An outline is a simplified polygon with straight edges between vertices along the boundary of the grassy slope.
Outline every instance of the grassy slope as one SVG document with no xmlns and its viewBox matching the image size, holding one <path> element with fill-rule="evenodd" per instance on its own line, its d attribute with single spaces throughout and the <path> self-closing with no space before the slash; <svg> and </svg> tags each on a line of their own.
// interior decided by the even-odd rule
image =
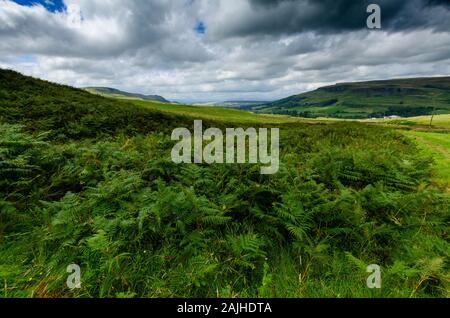
<svg viewBox="0 0 450 318">
<path fill-rule="evenodd" d="M 390 115 L 411 116 L 432 113 L 434 106 L 440 113 L 450 113 L 450 77 L 442 78 L 423 78 L 399 80 L 339 84 L 332 86 L 320 88 L 315 91 L 289 97 L 285 99 L 271 103 L 258 109 L 259 111 L 281 113 L 287 111 L 305 113 L 315 117 L 326 116 L 346 118 L 364 118 L 376 116 Z"/>
<path fill-rule="evenodd" d="M 294 118 L 287 116 L 256 114 L 249 112 L 245 112 L 237 110 L 219 107 L 198 106 L 171 104 L 164 104 L 138 100 L 128 100 L 132 103 L 146 108 L 175 114 L 179 114 L 201 119 L 205 119 L 216 120 L 224 122 L 255 123 L 290 123 L 301 122 L 301 119 Z"/>
<path fill-rule="evenodd" d="M 249 109 L 255 106 L 257 106 L 263 104 L 269 103 L 269 101 L 224 101 L 222 102 L 216 102 L 198 103 L 195 105 L 202 106 L 221 107 L 239 109 Z"/>
<path fill-rule="evenodd" d="M 169 137 L 172 127 L 187 127 L 192 124 L 192 109 L 182 111 L 183 116 L 156 111 L 148 104 L 140 105 L 93 96 L 82 91 L 24 77 L 12 72 L 0 71 L 0 279 L 3 283 L 0 296 L 27 297 L 185 297 L 448 297 L 448 228 L 443 224 L 449 213 L 449 202 L 443 194 L 430 187 L 428 160 L 419 156 L 416 148 L 406 139 L 391 129 L 355 123 L 340 122 L 327 125 L 281 124 L 281 168 L 279 174 L 261 177 L 258 167 L 246 165 L 173 165 L 170 160 L 171 141 Z M 383 288 L 377 291 L 366 288 L 366 264 L 379 263 L 383 269 Z M 82 290 L 69 291 L 66 287 L 66 267 L 70 262 L 82 265 Z M 237 114 L 204 108 L 211 113 L 205 120 L 207 125 L 229 126 Z M 251 117 L 247 122 L 253 125 L 260 117 Z"/>
<path fill-rule="evenodd" d="M 129 99 L 148 100 L 152 101 L 166 103 L 170 103 L 166 99 L 161 96 L 157 95 L 149 95 L 137 94 L 125 92 L 115 89 L 104 87 L 88 87 L 83 89 L 93 94 L 100 95 L 100 96 L 116 98 L 121 99 Z"/>
</svg>

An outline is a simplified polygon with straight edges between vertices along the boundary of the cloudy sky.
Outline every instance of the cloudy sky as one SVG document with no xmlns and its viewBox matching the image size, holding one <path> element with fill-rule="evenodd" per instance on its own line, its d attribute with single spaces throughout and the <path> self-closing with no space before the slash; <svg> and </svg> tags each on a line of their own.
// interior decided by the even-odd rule
<svg viewBox="0 0 450 318">
<path fill-rule="evenodd" d="M 162 95 L 168 99 L 180 101 L 273 100 L 337 82 L 404 77 L 450 75 L 450 0 L 176 0 L 0 0 L 0 67 L 15 69 L 25 74 L 79 87 L 90 86 L 108 86 L 134 92 Z M 368 30 L 366 24 L 368 14 L 366 10 L 369 3 L 380 4 L 382 16 L 382 30 Z"/>
</svg>

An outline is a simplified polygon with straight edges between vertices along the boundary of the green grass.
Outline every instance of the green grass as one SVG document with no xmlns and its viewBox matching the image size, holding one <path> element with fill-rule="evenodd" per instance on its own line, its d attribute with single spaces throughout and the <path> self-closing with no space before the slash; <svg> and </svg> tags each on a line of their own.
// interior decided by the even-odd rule
<svg viewBox="0 0 450 318">
<path fill-rule="evenodd" d="M 203 119 L 215 120 L 225 122 L 250 123 L 288 123 L 301 122 L 301 119 L 293 118 L 288 116 L 256 114 L 251 112 L 247 112 L 226 108 L 219 107 L 199 106 L 172 104 L 154 103 L 154 102 L 138 100 L 130 100 L 128 101 L 136 105 L 151 109 L 170 113 Z"/>
<path fill-rule="evenodd" d="M 417 126 L 430 126 L 431 116 L 420 116 L 418 117 L 413 117 L 394 120 L 384 120 L 383 122 L 390 124 L 398 125 Z M 432 123 L 433 128 L 450 128 L 450 114 L 445 114 L 443 115 L 438 115 L 434 116 Z"/>
<path fill-rule="evenodd" d="M 403 131 L 403 134 L 415 140 L 418 144 L 421 149 L 428 155 L 434 158 L 436 164 L 435 166 L 435 170 L 437 177 L 437 179 L 450 185 L 450 133 L 439 133 L 416 131 Z"/>
</svg>

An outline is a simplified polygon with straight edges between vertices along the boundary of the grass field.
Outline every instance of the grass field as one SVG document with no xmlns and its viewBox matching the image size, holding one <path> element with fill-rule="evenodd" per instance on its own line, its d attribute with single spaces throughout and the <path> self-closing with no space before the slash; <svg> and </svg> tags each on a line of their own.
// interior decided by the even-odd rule
<svg viewBox="0 0 450 318">
<path fill-rule="evenodd" d="M 246 112 L 227 108 L 203 106 L 194 106 L 186 105 L 157 103 L 149 101 L 131 99 L 128 101 L 136 105 L 160 111 L 193 117 L 200 119 L 204 119 L 217 120 L 225 122 L 254 123 L 287 123 L 304 122 L 309 121 L 287 116 L 277 115 L 256 114 L 251 112 Z"/>
<path fill-rule="evenodd" d="M 429 126 L 431 118 L 431 116 L 420 116 L 418 117 L 412 117 L 393 120 L 383 120 L 381 121 L 390 124 L 400 125 L 415 126 L 419 125 L 420 126 Z M 438 115 L 433 117 L 432 127 L 437 128 L 450 128 L 450 114 L 444 114 L 442 115 Z"/>
</svg>

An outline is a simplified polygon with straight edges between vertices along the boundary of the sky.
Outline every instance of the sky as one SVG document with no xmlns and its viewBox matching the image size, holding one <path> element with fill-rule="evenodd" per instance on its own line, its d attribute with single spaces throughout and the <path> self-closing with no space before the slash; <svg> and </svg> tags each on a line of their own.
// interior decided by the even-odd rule
<svg viewBox="0 0 450 318">
<path fill-rule="evenodd" d="M 0 67 L 14 69 L 24 74 L 78 87 L 95 86 L 107 86 L 138 93 L 161 95 L 173 101 L 194 102 L 243 100 L 274 100 L 339 82 L 424 76 L 450 76 L 450 0 L 223 0 L 0 0 Z M 367 29 L 367 6 L 372 3 L 378 4 L 381 9 L 381 30 Z"/>
</svg>

